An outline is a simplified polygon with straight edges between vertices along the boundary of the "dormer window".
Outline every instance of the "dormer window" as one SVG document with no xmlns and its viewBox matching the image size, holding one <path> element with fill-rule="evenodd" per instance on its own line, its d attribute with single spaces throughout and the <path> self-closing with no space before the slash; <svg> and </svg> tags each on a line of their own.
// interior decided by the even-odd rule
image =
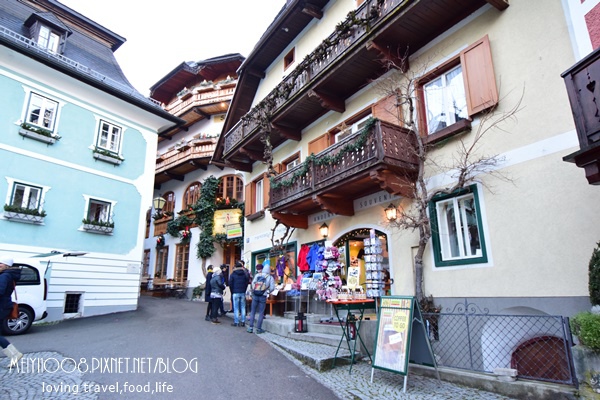
<svg viewBox="0 0 600 400">
<path fill-rule="evenodd" d="M 53 53 L 57 53 L 60 41 L 60 36 L 54 32 L 49 28 L 45 26 L 40 26 L 39 34 L 37 40 L 37 44 L 41 47 Z"/>
<path fill-rule="evenodd" d="M 29 30 L 29 38 L 42 49 L 52 53 L 63 54 L 67 38 L 72 32 L 57 16 L 49 12 L 44 13 L 34 13 L 23 23 Z"/>
</svg>

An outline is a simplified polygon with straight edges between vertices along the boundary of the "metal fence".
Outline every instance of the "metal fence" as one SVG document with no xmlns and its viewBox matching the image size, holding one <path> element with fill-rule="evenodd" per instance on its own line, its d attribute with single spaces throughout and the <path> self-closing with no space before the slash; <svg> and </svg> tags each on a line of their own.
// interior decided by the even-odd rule
<svg viewBox="0 0 600 400">
<path fill-rule="evenodd" d="M 512 368 L 518 370 L 518 377 L 523 378 L 571 385 L 575 384 L 571 352 L 572 340 L 567 318 L 560 316 L 536 315 L 494 315 L 465 300 L 447 312 L 433 313 L 422 313 L 438 366 L 492 373 L 495 368 Z"/>
</svg>

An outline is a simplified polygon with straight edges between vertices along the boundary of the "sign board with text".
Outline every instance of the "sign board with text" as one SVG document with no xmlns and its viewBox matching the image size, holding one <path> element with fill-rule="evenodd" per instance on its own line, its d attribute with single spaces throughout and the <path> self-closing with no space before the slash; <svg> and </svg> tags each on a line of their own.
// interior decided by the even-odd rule
<svg viewBox="0 0 600 400">
<path fill-rule="evenodd" d="M 242 214 L 241 209 L 228 209 L 216 210 L 214 214 L 214 221 L 213 234 L 228 234 L 227 230 L 228 226 L 235 224 L 239 224 L 240 218 Z"/>
</svg>

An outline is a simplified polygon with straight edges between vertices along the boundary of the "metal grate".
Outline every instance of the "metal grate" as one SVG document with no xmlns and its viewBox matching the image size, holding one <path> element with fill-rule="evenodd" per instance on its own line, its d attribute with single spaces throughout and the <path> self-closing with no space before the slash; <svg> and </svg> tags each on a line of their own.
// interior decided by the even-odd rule
<svg viewBox="0 0 600 400">
<path fill-rule="evenodd" d="M 536 315 L 500 315 L 488 314 L 487 310 L 483 311 L 473 304 L 465 302 L 456 305 L 451 312 L 431 313 L 422 313 L 437 362 L 440 366 L 492 373 L 495 368 L 512 368 L 518 371 L 517 377 L 566 384 L 575 384 L 570 349 L 572 342 L 567 318 L 560 316 Z"/>
</svg>

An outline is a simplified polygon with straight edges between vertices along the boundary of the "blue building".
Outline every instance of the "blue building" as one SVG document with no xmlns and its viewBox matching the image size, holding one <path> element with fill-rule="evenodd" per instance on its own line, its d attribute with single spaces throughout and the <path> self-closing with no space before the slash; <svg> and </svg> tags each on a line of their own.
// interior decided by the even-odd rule
<svg viewBox="0 0 600 400">
<path fill-rule="evenodd" d="M 86 254 L 80 257 L 50 257 L 47 321 L 136 309 L 138 296 L 146 212 L 151 203 L 158 135 L 182 122 L 136 91 L 127 80 L 113 54 L 126 40 L 55 0 L 5 0 L 0 3 L 0 187 L 4 208 L 0 221 L 0 253 L 19 258 L 55 251 L 62 252 L 75 250 Z"/>
</svg>

